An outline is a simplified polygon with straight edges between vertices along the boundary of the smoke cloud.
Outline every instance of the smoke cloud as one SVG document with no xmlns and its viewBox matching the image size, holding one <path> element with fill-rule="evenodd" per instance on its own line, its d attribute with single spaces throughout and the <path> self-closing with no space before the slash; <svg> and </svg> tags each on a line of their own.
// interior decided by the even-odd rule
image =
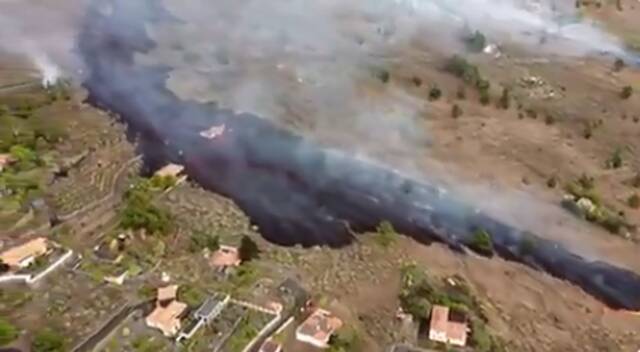
<svg viewBox="0 0 640 352">
<path fill-rule="evenodd" d="M 43 2 L 32 0 L 0 0 L 0 53 L 4 52 L 24 57 L 29 60 L 29 67 L 39 71 L 39 77 L 45 86 L 55 83 L 61 75 L 63 70 L 70 75 L 81 67 L 73 52 L 75 41 L 79 28 L 85 5 L 82 0 L 61 0 Z"/>
</svg>

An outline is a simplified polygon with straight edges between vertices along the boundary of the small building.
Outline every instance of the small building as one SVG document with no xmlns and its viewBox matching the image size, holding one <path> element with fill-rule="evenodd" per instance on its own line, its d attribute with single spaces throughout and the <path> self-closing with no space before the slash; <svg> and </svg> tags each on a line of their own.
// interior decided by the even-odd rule
<svg viewBox="0 0 640 352">
<path fill-rule="evenodd" d="M 450 311 L 448 307 L 437 305 L 432 308 L 429 332 L 429 339 L 434 341 L 457 346 L 465 346 L 466 344 L 468 328 L 465 314 Z"/>
<path fill-rule="evenodd" d="M 20 245 L 7 250 L 0 254 L 0 260 L 12 268 L 25 268 L 32 264 L 36 259 L 38 257 L 44 255 L 49 251 L 48 246 L 47 239 L 43 237 L 39 237 Z"/>
<path fill-rule="evenodd" d="M 259 350 L 259 352 L 282 352 L 282 345 L 274 341 L 272 340 L 274 339 L 269 338 L 262 344 Z"/>
<path fill-rule="evenodd" d="M 343 323 L 340 319 L 327 310 L 317 309 L 296 329 L 296 340 L 321 348 L 327 348 L 329 341 L 334 332 L 342 327 Z"/>
<path fill-rule="evenodd" d="M 222 300 L 217 299 L 213 297 L 208 297 L 202 305 L 198 308 L 194 314 L 195 319 L 201 320 L 206 323 L 209 323 L 219 315 L 230 300 L 230 296 L 226 295 Z"/>
<path fill-rule="evenodd" d="M 241 265 L 241 260 L 239 254 L 238 248 L 224 245 L 220 245 L 219 249 L 214 252 L 210 259 L 210 264 L 216 268 L 225 269 L 229 267 L 235 267 Z"/>
<path fill-rule="evenodd" d="M 180 302 L 174 300 L 164 306 L 158 304 L 150 315 L 146 319 L 146 323 L 149 327 L 159 329 L 166 337 L 171 337 L 177 334 L 181 327 L 181 317 L 187 308 L 187 304 Z"/>
<path fill-rule="evenodd" d="M 187 326 L 180 333 L 176 340 L 178 342 L 184 341 L 193 337 L 198 330 L 204 325 L 208 324 L 220 314 L 229 302 L 231 298 L 228 294 L 222 300 L 211 296 L 209 296 L 193 314 L 192 323 Z"/>
<path fill-rule="evenodd" d="M 181 175 L 184 170 L 184 166 L 177 164 L 175 164 L 171 163 L 167 165 L 158 170 L 154 173 L 154 176 L 163 177 L 172 177 L 177 178 Z"/>
</svg>

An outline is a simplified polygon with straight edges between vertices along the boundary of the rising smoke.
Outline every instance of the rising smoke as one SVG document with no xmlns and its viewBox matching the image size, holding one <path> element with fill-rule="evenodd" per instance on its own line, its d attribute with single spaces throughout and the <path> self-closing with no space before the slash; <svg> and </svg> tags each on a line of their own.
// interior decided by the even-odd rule
<svg viewBox="0 0 640 352">
<path fill-rule="evenodd" d="M 20 56 L 28 60 L 23 67 L 36 70 L 41 81 L 44 86 L 52 85 L 58 80 L 64 71 L 69 75 L 74 74 L 81 67 L 73 52 L 74 42 L 77 35 L 84 6 L 82 0 L 43 1 L 27 0 L 0 0 L 0 53 L 7 53 Z"/>
<path fill-rule="evenodd" d="M 380 146 L 379 141 L 384 140 L 386 150 L 407 154 L 435 139 L 424 128 L 423 117 L 430 113 L 429 106 L 393 83 L 380 84 L 376 73 L 394 68 L 433 65 L 433 58 L 465 50 L 460 38 L 469 31 L 481 31 L 494 43 L 527 49 L 538 54 L 580 56 L 605 52 L 622 57 L 624 50 L 616 39 L 579 17 L 572 3 L 549 0 L 356 0 L 349 1 L 263 0 L 219 0 L 214 4 L 206 0 L 165 0 L 164 5 L 180 22 L 149 26 L 151 37 L 158 45 L 149 55 L 139 58 L 142 63 L 165 65 L 173 68 L 167 85 L 182 98 L 205 102 L 213 102 L 235 111 L 252 113 L 282 123 L 332 145 L 342 145 L 346 139 L 351 147 L 368 152 Z"/>
<path fill-rule="evenodd" d="M 640 277 L 634 273 L 604 262 L 593 261 L 575 254 L 556 242 L 546 240 L 496 219 L 470 205 L 455 192 L 445 190 L 431 180 L 422 182 L 380 165 L 361 160 L 346 153 L 327 150 L 308 140 L 279 128 L 272 121 L 249 114 L 237 114 L 211 106 L 181 99 L 165 87 L 168 68 L 157 65 L 170 58 L 181 64 L 186 48 L 193 45 L 200 47 L 209 42 L 236 46 L 239 52 L 246 51 L 248 59 L 269 57 L 260 46 L 264 40 L 251 37 L 256 46 L 234 40 L 237 35 L 232 26 L 227 28 L 226 37 L 217 37 L 194 26 L 190 30 L 193 36 L 178 34 L 169 46 L 174 52 L 165 52 L 148 39 L 165 40 L 173 31 L 162 31 L 157 22 L 167 23 L 167 17 L 154 0 L 112 0 L 113 9 L 89 17 L 79 40 L 79 50 L 89 69 L 85 85 L 90 93 L 90 102 L 118 113 L 141 138 L 141 148 L 147 154 L 184 163 L 191 178 L 208 188 L 231 198 L 258 224 L 263 235 L 276 243 L 313 245 L 318 244 L 343 245 L 350 242 L 353 230 L 357 232 L 371 230 L 383 220 L 388 220 L 400 231 L 422 241 L 438 240 L 457 250 L 463 250 L 477 228 L 485 229 L 491 234 L 497 253 L 506 258 L 524 263 L 575 283 L 614 307 L 640 310 Z M 229 26 L 238 21 L 255 2 L 244 1 L 237 12 L 226 12 L 222 2 L 212 7 L 225 14 L 209 19 L 211 26 Z M 381 48 L 389 47 L 387 43 L 401 43 L 403 28 L 392 21 L 376 32 L 383 37 Z M 228 53 L 204 52 L 206 56 L 220 56 L 220 65 L 240 65 L 243 56 L 232 59 Z M 223 135 L 210 140 L 202 137 L 203 131 L 210 132 L 212 126 L 225 126 Z M 370 22 L 379 22 L 376 11 L 362 15 Z M 343 20 L 354 16 L 346 10 L 331 18 Z M 177 15 L 178 26 L 189 27 L 192 23 Z M 260 26 L 256 25 L 252 32 L 259 38 Z M 265 4 L 264 17 L 269 15 L 269 4 Z M 200 59 L 189 59 L 192 65 L 200 64 Z M 177 9 L 166 3 L 175 17 Z M 325 29 L 335 34 L 339 26 Z M 388 52 L 375 50 L 374 57 Z M 214 21 L 229 18 L 228 24 Z M 301 26 L 300 38 L 307 38 Z M 340 62 L 341 56 L 327 60 Z M 416 11 L 403 6 L 401 11 Z M 320 22 L 326 21 L 318 11 Z M 203 7 L 200 16 L 207 17 Z M 282 52 L 275 51 L 274 58 Z"/>
</svg>

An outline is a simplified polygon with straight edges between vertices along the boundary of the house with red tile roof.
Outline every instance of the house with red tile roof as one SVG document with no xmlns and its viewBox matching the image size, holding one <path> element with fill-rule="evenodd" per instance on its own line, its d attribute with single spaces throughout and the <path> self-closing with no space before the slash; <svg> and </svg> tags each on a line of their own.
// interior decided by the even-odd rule
<svg viewBox="0 0 640 352">
<path fill-rule="evenodd" d="M 436 305 L 432 308 L 429 332 L 429 339 L 435 341 L 451 345 L 460 346 L 465 346 L 466 344 L 468 329 L 466 318 L 463 314 L 451 312 L 449 308 L 444 306 Z"/>
<path fill-rule="evenodd" d="M 167 337 L 175 336 L 182 327 L 181 320 L 187 308 L 187 304 L 176 300 L 176 296 L 178 288 L 177 284 L 164 287 L 158 288 L 156 305 L 154 310 L 146 317 L 145 321 L 148 326 L 159 330 Z"/>
<path fill-rule="evenodd" d="M 327 310 L 317 309 L 296 329 L 296 340 L 321 348 L 326 348 L 332 335 L 339 329 L 342 327 L 343 323 L 340 319 Z"/>
</svg>

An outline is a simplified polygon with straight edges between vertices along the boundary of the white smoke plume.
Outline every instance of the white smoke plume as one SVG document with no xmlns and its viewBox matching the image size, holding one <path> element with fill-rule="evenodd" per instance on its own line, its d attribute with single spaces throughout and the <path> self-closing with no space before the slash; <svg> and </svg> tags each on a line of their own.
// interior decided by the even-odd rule
<svg viewBox="0 0 640 352">
<path fill-rule="evenodd" d="M 56 0 L 52 1 L 18 0 L 0 0 L 0 54 L 3 52 L 24 57 L 30 63 L 24 66 L 29 66 L 39 72 L 39 78 L 44 86 L 54 85 L 64 72 L 79 68 L 78 62 L 74 59 L 73 48 L 81 17 L 84 6 L 82 0 Z"/>
<path fill-rule="evenodd" d="M 421 118 L 430 113 L 428 104 L 390 83 L 385 85 L 379 83 L 375 72 L 404 65 L 431 65 L 425 58 L 432 54 L 451 54 L 465 49 L 460 38 L 465 31 L 477 30 L 485 34 L 490 41 L 513 46 L 539 54 L 574 56 L 607 53 L 623 56 L 624 50 L 617 39 L 599 29 L 595 24 L 579 17 L 573 3 L 550 0 L 333 0 L 316 1 L 296 0 L 220 0 L 213 3 L 205 0 L 164 0 L 164 6 L 181 22 L 149 27 L 152 37 L 159 44 L 154 51 L 140 61 L 174 68 L 167 85 L 180 96 L 204 102 L 216 102 L 225 107 L 238 111 L 251 112 L 266 118 L 280 120 L 319 137 L 329 143 L 339 143 L 340 135 L 348 135 L 360 145 L 398 137 L 387 147 L 407 150 L 429 142 L 431 137 L 420 124 Z"/>
</svg>

